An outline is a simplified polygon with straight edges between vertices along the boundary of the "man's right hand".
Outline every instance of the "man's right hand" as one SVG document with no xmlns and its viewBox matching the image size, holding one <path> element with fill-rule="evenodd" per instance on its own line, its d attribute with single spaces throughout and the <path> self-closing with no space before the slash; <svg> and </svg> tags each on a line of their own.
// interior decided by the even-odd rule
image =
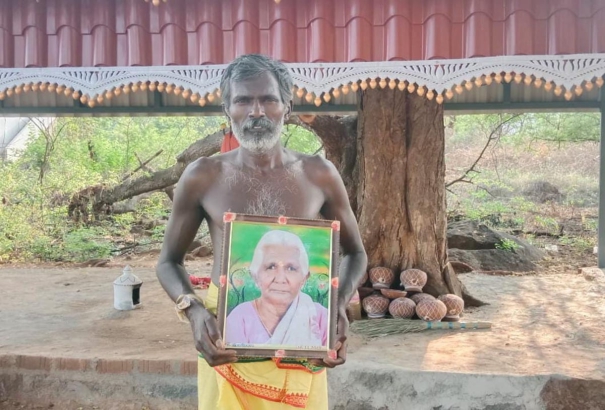
<svg viewBox="0 0 605 410">
<path fill-rule="evenodd" d="M 200 305 L 194 304 L 187 310 L 187 316 L 190 322 L 192 330 L 196 348 L 203 356 L 209 365 L 213 367 L 216 366 L 236 362 L 237 359 L 235 351 L 225 349 L 218 327 L 216 317 L 210 312 Z"/>
</svg>

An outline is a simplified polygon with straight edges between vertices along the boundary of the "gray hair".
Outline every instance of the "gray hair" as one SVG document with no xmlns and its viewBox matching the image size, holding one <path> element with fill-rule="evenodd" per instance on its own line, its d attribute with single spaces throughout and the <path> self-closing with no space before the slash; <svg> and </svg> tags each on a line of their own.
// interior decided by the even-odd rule
<svg viewBox="0 0 605 410">
<path fill-rule="evenodd" d="M 253 277 L 256 279 L 259 270 L 262 264 L 264 257 L 264 247 L 268 245 L 279 245 L 296 247 L 299 251 L 299 255 L 302 274 L 305 275 L 309 272 L 309 262 L 307 252 L 300 238 L 296 235 L 287 231 L 277 230 L 273 230 L 264 234 L 256 246 L 252 260 L 249 269 Z"/>
<path fill-rule="evenodd" d="M 245 80 L 253 78 L 263 73 L 268 72 L 274 76 L 278 84 L 282 103 L 287 104 L 292 100 L 293 94 L 292 95 L 293 82 L 292 78 L 286 66 L 282 63 L 260 54 L 247 54 L 238 57 L 230 63 L 223 73 L 220 84 L 221 97 L 226 108 L 229 107 L 231 100 L 231 82 Z"/>
</svg>

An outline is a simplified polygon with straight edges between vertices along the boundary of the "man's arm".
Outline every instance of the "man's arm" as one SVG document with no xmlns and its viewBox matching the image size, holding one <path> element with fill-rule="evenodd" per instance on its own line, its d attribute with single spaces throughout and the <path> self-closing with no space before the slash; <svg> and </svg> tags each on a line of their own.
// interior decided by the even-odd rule
<svg viewBox="0 0 605 410">
<path fill-rule="evenodd" d="M 187 273 L 184 266 L 184 259 L 188 248 L 191 244 L 203 220 L 203 210 L 200 204 L 200 182 L 197 176 L 199 165 L 195 163 L 188 166 L 182 175 L 174 192 L 172 211 L 165 232 L 164 240 L 156 269 L 157 275 L 161 285 L 174 302 L 182 294 L 194 293 Z"/>
<path fill-rule="evenodd" d="M 324 218 L 340 221 L 340 239 L 343 255 L 340 266 L 338 303 L 340 308 L 345 308 L 357 289 L 357 285 L 363 276 L 367 268 L 367 256 L 362 241 L 355 216 L 351 208 L 347 193 L 341 177 L 333 164 L 324 159 L 325 167 L 322 178 L 322 186 L 326 200 L 320 212 Z"/>
<path fill-rule="evenodd" d="M 346 341 L 349 322 L 346 313 L 346 308 L 356 289 L 359 282 L 367 268 L 367 256 L 363 246 L 356 219 L 350 205 L 343 181 L 335 167 L 331 162 L 319 157 L 314 157 L 315 163 L 313 164 L 315 181 L 324 193 L 325 201 L 321 209 L 323 218 L 340 221 L 340 243 L 343 253 L 343 257 L 340 264 L 338 300 L 337 342 L 334 347 L 337 353 L 337 357 L 326 358 L 321 361 L 317 360 L 311 360 L 314 365 L 332 367 L 344 364 L 346 360 Z"/>
<path fill-rule="evenodd" d="M 156 270 L 159 282 L 174 302 L 182 294 L 194 293 L 184 266 L 185 255 L 204 217 L 204 211 L 200 202 L 206 189 L 206 181 L 211 180 L 211 171 L 208 166 L 204 166 L 206 159 L 200 159 L 189 165 L 181 177 L 174 194 L 172 212 L 166 230 L 163 244 Z M 190 322 L 196 349 L 201 353 L 210 366 L 214 366 L 237 361 L 234 351 L 225 351 L 222 342 L 216 319 L 202 304 L 194 302 L 185 312 Z"/>
</svg>

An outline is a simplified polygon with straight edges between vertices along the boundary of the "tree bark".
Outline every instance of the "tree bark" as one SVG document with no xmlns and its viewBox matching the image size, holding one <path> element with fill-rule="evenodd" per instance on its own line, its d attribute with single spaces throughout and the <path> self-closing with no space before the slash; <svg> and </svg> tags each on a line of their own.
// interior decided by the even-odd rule
<svg viewBox="0 0 605 410">
<path fill-rule="evenodd" d="M 361 94 L 356 122 L 345 118 L 316 117 L 309 125 L 323 141 L 327 157 L 339 168 L 349 194 L 352 207 L 357 217 L 362 238 L 369 260 L 369 267 L 386 266 L 398 273 L 408 268 L 419 268 L 428 274 L 428 282 L 423 291 L 435 295 L 450 293 L 463 297 L 469 306 L 482 304 L 466 292 L 447 259 L 446 213 L 443 110 L 441 105 L 417 95 L 390 89 L 368 89 Z"/>
</svg>

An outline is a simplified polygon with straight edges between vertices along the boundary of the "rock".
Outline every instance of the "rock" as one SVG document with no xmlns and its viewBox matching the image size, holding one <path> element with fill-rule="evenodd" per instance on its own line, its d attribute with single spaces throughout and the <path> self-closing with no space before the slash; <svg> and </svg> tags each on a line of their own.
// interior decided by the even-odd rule
<svg viewBox="0 0 605 410">
<path fill-rule="evenodd" d="M 195 249 L 191 252 L 191 255 L 197 257 L 204 257 L 209 256 L 211 255 L 213 251 L 211 247 L 209 247 L 202 245 Z"/>
<path fill-rule="evenodd" d="M 553 377 L 543 386 L 540 396 L 547 410 L 593 410 L 602 409 L 605 402 L 605 382 L 601 380 L 562 379 Z"/>
<path fill-rule="evenodd" d="M 597 267 L 584 267 L 578 269 L 578 273 L 582 274 L 586 280 L 591 281 L 602 279 L 605 277 L 603 270 Z"/>
<path fill-rule="evenodd" d="M 452 249 L 448 249 L 448 259 L 462 262 L 472 266 L 475 270 L 484 271 L 501 271 L 524 272 L 536 270 L 536 264 L 532 261 L 528 260 L 513 252 L 497 249 L 468 250 Z"/>
<path fill-rule="evenodd" d="M 563 196 L 560 192 L 557 187 L 550 183 L 546 181 L 533 181 L 529 186 L 522 191 L 523 195 L 539 203 L 553 202 L 557 202 L 563 199 Z"/>
<path fill-rule="evenodd" d="M 187 252 L 191 252 L 195 250 L 201 246 L 202 244 L 200 240 L 194 240 L 190 245 L 187 250 Z"/>
<path fill-rule="evenodd" d="M 465 263 L 478 270 L 497 270 L 522 272 L 536 270 L 536 263 L 547 255 L 544 251 L 515 236 L 493 230 L 481 223 L 466 220 L 451 223 L 448 227 L 447 237 L 448 241 L 448 256 L 450 260 Z"/>
</svg>

